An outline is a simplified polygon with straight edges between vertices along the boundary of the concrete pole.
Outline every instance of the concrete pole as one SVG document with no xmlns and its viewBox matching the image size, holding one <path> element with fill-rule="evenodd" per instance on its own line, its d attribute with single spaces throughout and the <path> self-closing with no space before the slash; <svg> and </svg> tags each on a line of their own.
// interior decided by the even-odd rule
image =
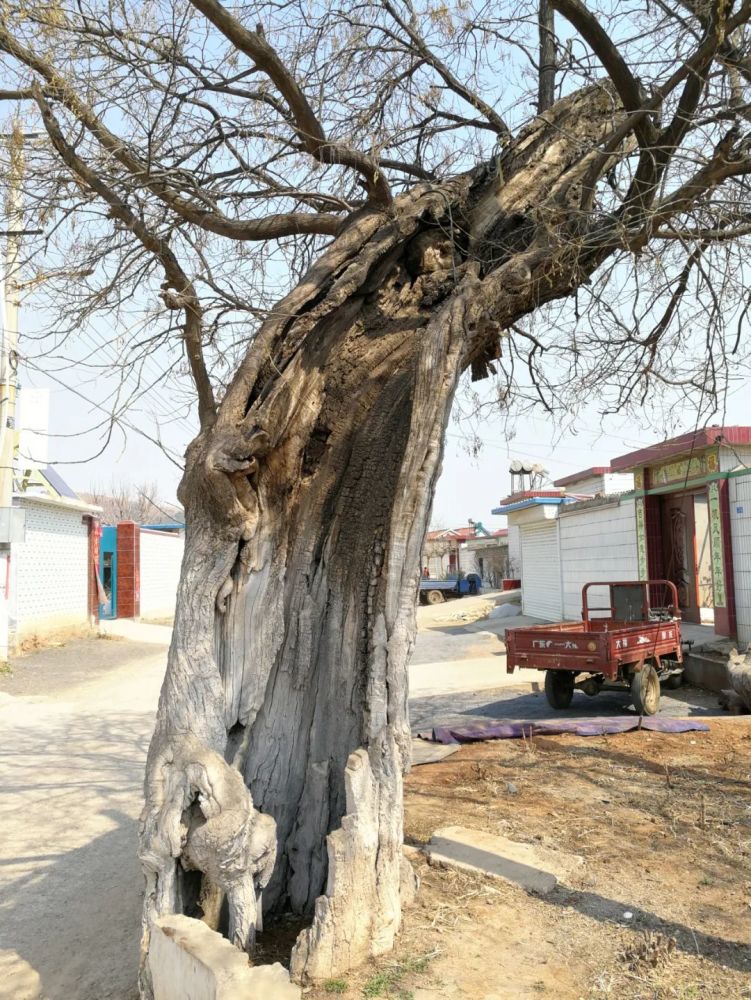
<svg viewBox="0 0 751 1000">
<path fill-rule="evenodd" d="M 7 526 L 8 536 L 0 539 L 0 669 L 7 665 L 9 654 L 10 582 L 10 533 L 16 437 L 17 354 L 19 301 L 20 293 L 18 274 L 23 223 L 22 202 L 22 185 L 24 169 L 23 134 L 19 126 L 15 126 L 9 140 L 10 163 L 6 214 L 8 226 L 7 231 L 4 282 L 4 310 L 0 351 L 0 510 Z"/>
</svg>

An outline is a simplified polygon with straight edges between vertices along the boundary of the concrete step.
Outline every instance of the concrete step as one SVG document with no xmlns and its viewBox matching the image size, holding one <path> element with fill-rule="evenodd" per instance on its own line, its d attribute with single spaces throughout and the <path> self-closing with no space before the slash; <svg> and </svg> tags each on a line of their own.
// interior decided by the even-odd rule
<svg viewBox="0 0 751 1000">
<path fill-rule="evenodd" d="M 700 649 L 691 651 L 684 659 L 684 675 L 688 683 L 712 691 L 721 691 L 729 686 L 727 667 L 727 655 L 723 655 L 716 652 Z"/>
</svg>

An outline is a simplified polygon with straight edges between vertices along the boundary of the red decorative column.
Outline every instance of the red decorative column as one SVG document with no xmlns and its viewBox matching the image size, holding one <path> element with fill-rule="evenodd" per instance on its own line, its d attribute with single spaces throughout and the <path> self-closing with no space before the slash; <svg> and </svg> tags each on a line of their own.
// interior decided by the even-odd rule
<svg viewBox="0 0 751 1000">
<path fill-rule="evenodd" d="M 140 618 L 140 526 L 132 521 L 124 521 L 117 524 L 117 618 Z"/>
<path fill-rule="evenodd" d="M 710 516 L 710 537 L 712 545 L 713 573 L 713 586 L 715 599 L 714 614 L 714 630 L 717 634 L 734 637 L 737 633 L 731 529 L 729 498 L 729 484 L 727 479 L 723 479 L 716 483 L 711 483 L 708 489 Z M 715 526 L 719 522 L 719 541 Z"/>
</svg>

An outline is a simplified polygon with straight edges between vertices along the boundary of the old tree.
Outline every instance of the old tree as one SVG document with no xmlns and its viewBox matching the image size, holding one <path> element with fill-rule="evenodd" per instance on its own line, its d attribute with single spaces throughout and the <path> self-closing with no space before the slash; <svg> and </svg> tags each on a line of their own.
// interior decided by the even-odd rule
<svg viewBox="0 0 751 1000">
<path fill-rule="evenodd" d="M 410 760 L 406 671 L 413 640 L 419 555 L 441 460 L 443 436 L 459 377 L 503 371 L 505 405 L 519 392 L 610 391 L 615 406 L 645 397 L 652 387 L 714 399 L 728 358 L 742 356 L 745 309 L 741 252 L 751 224 L 747 179 L 751 166 L 751 0 L 545 0 L 539 2 L 364 0 L 360 3 L 267 0 L 230 7 L 213 0 L 55 0 L 53 4 L 4 0 L 0 36 L 8 117 L 16 116 L 5 180 L 19 177 L 19 130 L 40 133 L 24 148 L 23 213 L 29 289 L 56 305 L 48 333 L 59 351 L 102 312 L 132 360 L 146 352 L 179 379 L 170 359 L 179 344 L 197 399 L 200 431 L 188 448 L 179 495 L 188 524 L 172 645 L 147 767 L 140 851 L 147 881 L 143 950 L 156 917 L 182 911 L 217 923 L 226 897 L 230 939 L 252 951 L 260 893 L 267 916 L 288 910 L 308 918 L 292 954 L 292 973 L 302 980 L 331 976 L 391 946 L 401 920 L 402 775 Z M 146 318 L 128 340 L 127 305 Z M 141 990 L 150 996 L 148 964 L 143 964 Z"/>
</svg>

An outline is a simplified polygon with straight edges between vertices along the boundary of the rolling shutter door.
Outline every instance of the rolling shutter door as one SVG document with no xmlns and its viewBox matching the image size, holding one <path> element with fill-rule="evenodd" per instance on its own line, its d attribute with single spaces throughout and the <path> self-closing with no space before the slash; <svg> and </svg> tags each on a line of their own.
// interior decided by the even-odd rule
<svg viewBox="0 0 751 1000">
<path fill-rule="evenodd" d="M 522 592 L 523 614 L 553 621 L 561 620 L 560 567 L 557 532 L 557 521 L 547 524 L 521 527 L 522 569 Z"/>
</svg>

